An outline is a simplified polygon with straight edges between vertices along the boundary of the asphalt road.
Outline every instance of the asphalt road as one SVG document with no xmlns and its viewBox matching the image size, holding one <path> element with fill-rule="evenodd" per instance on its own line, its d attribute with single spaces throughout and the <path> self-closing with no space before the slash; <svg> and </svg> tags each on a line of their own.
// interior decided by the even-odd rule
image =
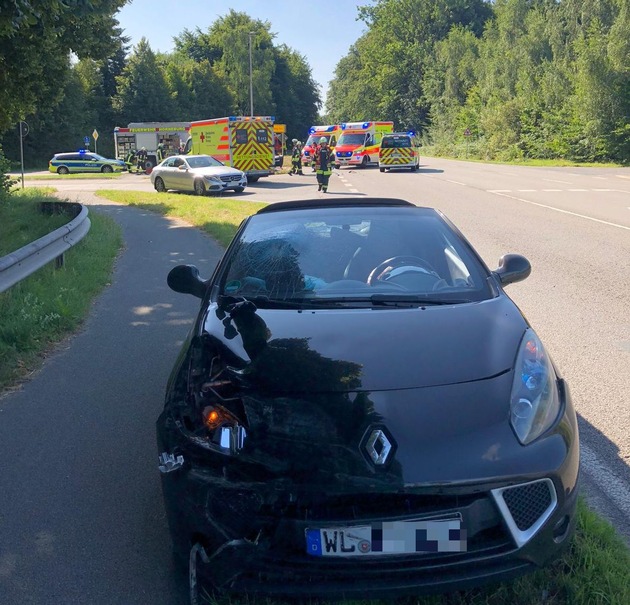
<svg viewBox="0 0 630 605">
<path fill-rule="evenodd" d="M 154 431 L 169 370 L 198 306 L 195 298 L 173 294 L 164 280 L 170 266 L 183 262 L 196 264 L 209 276 L 222 251 L 202 233 L 183 224 L 96 198 L 91 192 L 105 187 L 152 191 L 147 177 L 132 175 L 105 181 L 59 179 L 51 174 L 53 184 L 94 211 L 108 213 L 123 225 L 125 244 L 110 285 L 99 298 L 84 329 L 50 356 L 41 371 L 19 390 L 0 398 L 0 604 L 178 605 L 186 603 L 186 581 L 173 572 L 160 492 Z M 630 539 L 630 271 L 630 169 L 550 169 L 478 164 L 430 159 L 415 173 L 380 173 L 376 169 L 339 171 L 332 175 L 329 198 L 366 195 L 396 197 L 439 208 L 461 229 L 492 269 L 503 253 L 518 252 L 529 257 L 534 269 L 529 279 L 507 289 L 529 319 L 569 383 L 580 418 L 584 487 L 591 502 Z M 274 176 L 250 186 L 238 200 L 272 202 L 318 196 L 313 173 L 302 176 Z M 47 181 L 26 181 L 27 185 L 48 185 Z"/>
</svg>

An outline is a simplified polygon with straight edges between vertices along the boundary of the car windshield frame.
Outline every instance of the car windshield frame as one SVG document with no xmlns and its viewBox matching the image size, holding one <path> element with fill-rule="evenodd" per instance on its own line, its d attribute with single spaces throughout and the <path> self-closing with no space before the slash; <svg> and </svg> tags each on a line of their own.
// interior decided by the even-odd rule
<svg viewBox="0 0 630 605">
<path fill-rule="evenodd" d="M 361 207 L 310 208 L 253 215 L 244 223 L 230 247 L 216 277 L 213 298 L 224 297 L 254 299 L 270 307 L 290 306 L 316 308 L 347 306 L 356 307 L 401 307 L 468 303 L 494 298 L 497 293 L 490 283 L 490 272 L 477 253 L 452 223 L 434 209 L 411 206 L 407 208 Z M 439 268 L 419 262 L 428 258 Z M 414 239 L 422 240 L 422 245 L 414 246 Z M 398 260 L 386 264 L 392 257 Z M 381 267 L 375 274 L 376 265 Z"/>
</svg>

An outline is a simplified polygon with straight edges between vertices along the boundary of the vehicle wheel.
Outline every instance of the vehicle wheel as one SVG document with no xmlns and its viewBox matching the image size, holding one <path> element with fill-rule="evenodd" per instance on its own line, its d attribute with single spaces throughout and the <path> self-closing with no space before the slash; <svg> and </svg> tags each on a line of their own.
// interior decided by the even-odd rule
<svg viewBox="0 0 630 605">
<path fill-rule="evenodd" d="M 205 195 L 206 191 L 206 188 L 204 182 L 200 179 L 199 179 L 194 182 L 194 193 L 197 195 L 201 196 Z"/>
<path fill-rule="evenodd" d="M 380 172 L 383 173 L 385 172 L 385 168 L 379 168 Z"/>
<path fill-rule="evenodd" d="M 104 165 L 101 169 L 101 172 L 104 173 L 111 173 L 113 172 L 113 168 L 112 167 L 108 165 Z"/>
<path fill-rule="evenodd" d="M 258 181 L 259 179 L 260 178 L 255 176 L 253 177 L 248 177 L 248 183 L 254 183 Z"/>
<path fill-rule="evenodd" d="M 361 168 L 366 168 L 368 165 L 370 161 L 370 160 L 369 156 L 365 155 L 362 160 L 361 164 L 360 165 Z"/>
<path fill-rule="evenodd" d="M 237 187 L 233 190 L 237 193 L 241 193 L 243 192 L 245 188 L 243 187 Z"/>
<path fill-rule="evenodd" d="M 154 187 L 156 191 L 161 193 L 166 191 L 166 188 L 163 179 L 159 177 L 157 177 L 154 183 Z"/>
<path fill-rule="evenodd" d="M 419 168 L 419 164 L 415 164 L 411 169 L 412 172 L 414 172 L 418 170 Z"/>
<path fill-rule="evenodd" d="M 60 166 L 57 170 L 57 173 L 61 175 L 65 175 L 69 174 L 69 170 L 68 168 L 64 166 Z"/>
</svg>

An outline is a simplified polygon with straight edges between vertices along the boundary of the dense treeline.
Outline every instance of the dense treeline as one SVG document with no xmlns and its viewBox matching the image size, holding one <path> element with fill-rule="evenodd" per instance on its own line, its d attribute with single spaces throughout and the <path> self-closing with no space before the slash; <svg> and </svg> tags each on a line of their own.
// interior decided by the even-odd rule
<svg viewBox="0 0 630 605">
<path fill-rule="evenodd" d="M 2 82 L 8 85 L 0 94 L 0 137 L 6 156 L 15 163 L 20 157 L 18 120 L 26 120 L 30 130 L 24 141 L 25 166 L 30 167 L 46 163 L 54 153 L 82 148 L 84 137 L 89 136 L 94 151 L 93 130 L 97 131 L 96 151 L 105 155 L 113 155 L 113 128 L 137 121 L 189 121 L 229 115 L 250 115 L 249 43 L 251 31 L 254 114 L 273 115 L 286 126 L 290 136 L 303 136 L 305 128 L 316 122 L 321 96 L 305 58 L 285 45 L 274 45 L 270 23 L 252 19 L 245 14 L 232 11 L 215 21 L 206 32 L 185 30 L 176 40 L 173 53 L 155 53 L 145 38 L 132 48 L 115 20 L 115 14 L 125 0 L 83 2 L 85 22 L 95 24 L 89 35 L 99 38 L 84 46 L 85 39 L 68 36 L 63 41 L 54 35 L 55 30 L 76 33 L 78 16 L 55 0 L 15 0 L 18 6 L 13 19 L 4 21 L 4 7 L 0 12 L 0 61 Z M 42 17 L 46 8 L 56 10 L 55 26 Z M 23 63 L 11 49 L 16 43 L 26 58 Z M 32 10 L 29 18 L 19 17 L 22 7 Z M 31 70 L 24 75 L 22 65 Z"/>
<path fill-rule="evenodd" d="M 338 63 L 328 98 L 329 119 L 336 121 L 352 119 L 394 119 L 399 128 L 416 128 L 440 152 L 456 155 L 467 153 L 490 159 L 563 158 L 580 161 L 630 161 L 630 0 L 497 0 L 492 3 L 479 0 L 376 0 L 373 6 L 362 9 L 361 14 L 369 29 L 352 47 L 349 54 Z"/>
<path fill-rule="evenodd" d="M 19 159 L 18 121 L 25 118 L 31 129 L 24 142 L 26 166 L 44 163 L 57 151 L 76 149 L 95 128 L 99 133 L 98 152 L 113 154 L 113 127 L 135 121 L 180 121 L 249 113 L 249 31 L 252 40 L 254 113 L 274 116 L 288 127 L 288 136 L 302 138 L 310 124 L 375 119 L 394 120 L 398 129 L 415 128 L 440 153 L 496 159 L 535 158 L 630 162 L 630 0 L 367 0 L 358 12 L 368 29 L 338 62 L 327 97 L 327 116 L 317 117 L 322 101 L 306 58 L 285 45 L 275 45 L 271 25 L 232 10 L 206 30 L 185 31 L 176 38 L 173 53 L 155 53 L 144 38 L 132 49 L 114 17 L 126 0 L 94 0 L 70 4 L 59 0 L 0 0 L 0 141 L 12 162 Z"/>
</svg>

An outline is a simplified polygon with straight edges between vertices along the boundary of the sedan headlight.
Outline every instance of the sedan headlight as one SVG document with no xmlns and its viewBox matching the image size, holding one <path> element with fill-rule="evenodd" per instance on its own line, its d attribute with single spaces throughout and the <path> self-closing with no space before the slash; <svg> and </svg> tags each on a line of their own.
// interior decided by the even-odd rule
<svg viewBox="0 0 630 605">
<path fill-rule="evenodd" d="M 520 442 L 525 445 L 533 441 L 551 426 L 558 416 L 560 405 L 556 374 L 540 340 L 532 329 L 527 329 L 521 342 L 516 361 L 515 370 L 510 402 L 511 416 L 511 424 Z"/>
<path fill-rule="evenodd" d="M 221 183 L 221 179 L 219 177 L 207 175 L 203 177 L 206 181 L 214 183 Z"/>
</svg>

